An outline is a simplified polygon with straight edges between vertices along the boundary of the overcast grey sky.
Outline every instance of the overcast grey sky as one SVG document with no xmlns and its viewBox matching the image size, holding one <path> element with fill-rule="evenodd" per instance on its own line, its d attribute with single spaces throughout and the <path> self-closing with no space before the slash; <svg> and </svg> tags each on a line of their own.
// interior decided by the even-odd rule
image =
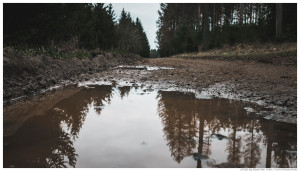
<svg viewBox="0 0 300 171">
<path fill-rule="evenodd" d="M 157 28 L 156 27 L 156 22 L 158 18 L 158 13 L 159 7 L 160 9 L 159 3 L 112 3 L 117 19 L 119 19 L 123 7 L 125 11 L 130 12 L 131 16 L 134 21 L 137 17 L 141 20 L 144 30 L 146 33 L 150 46 L 151 49 L 156 49 L 156 46 L 155 41 Z"/>
</svg>

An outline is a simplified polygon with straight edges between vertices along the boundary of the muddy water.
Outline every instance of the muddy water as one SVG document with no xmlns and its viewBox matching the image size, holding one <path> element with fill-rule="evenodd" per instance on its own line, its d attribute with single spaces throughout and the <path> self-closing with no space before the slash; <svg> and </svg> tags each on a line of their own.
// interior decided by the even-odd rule
<svg viewBox="0 0 300 171">
<path fill-rule="evenodd" d="M 4 114 L 9 115 L 5 112 L 18 111 L 13 115 L 17 117 L 9 122 L 4 118 L 4 130 L 14 127 L 14 131 L 4 137 L 4 167 L 262 167 L 297 167 L 297 139 L 296 126 L 258 118 L 249 113 L 249 107 L 259 111 L 258 106 L 224 99 L 197 99 L 193 93 L 187 93 L 167 91 L 159 91 L 146 87 L 140 87 L 100 85 L 81 88 L 57 100 L 53 100 L 53 104 L 49 105 L 50 100 L 45 104 L 50 107 L 38 114 L 32 115 L 20 123 L 17 116 L 26 115 L 31 112 L 22 113 L 23 109 L 13 110 L 4 109 Z M 30 103 L 41 103 L 41 99 L 26 104 L 26 111 L 33 111 L 36 105 Z M 55 94 L 48 97 L 54 98 Z"/>
</svg>

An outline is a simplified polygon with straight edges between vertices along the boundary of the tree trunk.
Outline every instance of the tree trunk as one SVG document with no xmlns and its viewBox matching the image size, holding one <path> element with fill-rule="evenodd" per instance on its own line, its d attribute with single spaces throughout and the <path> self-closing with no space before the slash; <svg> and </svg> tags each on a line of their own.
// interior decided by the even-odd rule
<svg viewBox="0 0 300 171">
<path fill-rule="evenodd" d="M 242 25 L 243 23 L 243 3 L 240 4 L 239 15 L 239 25 Z"/>
<path fill-rule="evenodd" d="M 252 11 L 253 11 L 252 7 L 252 3 L 250 3 L 250 12 L 249 10 L 250 18 L 250 24 L 252 24 L 252 16 L 253 18 Z"/>
<path fill-rule="evenodd" d="M 202 50 L 208 50 L 209 46 L 209 20 L 208 22 L 209 18 L 208 14 L 209 12 L 209 4 L 204 4 L 203 7 L 203 21 L 202 19 L 203 23 L 203 46 Z"/>
<path fill-rule="evenodd" d="M 198 22 L 197 25 L 199 31 L 200 29 L 200 27 L 201 23 L 200 25 L 201 21 L 201 15 L 200 4 L 198 4 L 197 11 L 197 18 Z"/>
<path fill-rule="evenodd" d="M 276 6 L 276 37 L 279 37 L 282 33 L 282 5 L 281 3 L 277 3 Z"/>
<path fill-rule="evenodd" d="M 223 26 L 223 4 L 221 4 L 220 6 L 221 14 L 220 19 L 220 23 L 221 29 Z M 222 29 L 220 30 L 222 31 Z"/>
<path fill-rule="evenodd" d="M 199 117 L 200 122 L 199 129 L 199 139 L 198 150 L 198 154 L 202 155 L 203 147 L 203 143 L 204 127 L 204 119 Z M 202 168 L 202 164 L 200 159 L 198 159 L 197 162 L 197 168 Z"/>
<path fill-rule="evenodd" d="M 234 123 L 233 131 L 234 129 L 233 135 L 233 139 L 232 137 L 233 142 L 233 146 L 232 157 L 232 161 L 230 162 L 235 163 L 236 161 L 235 162 L 236 158 L 236 155 L 235 157 L 236 153 L 236 140 L 237 142 L 236 137 L 236 126 Z"/>
<path fill-rule="evenodd" d="M 215 26 L 215 2 L 213 5 L 212 19 L 212 30 L 214 30 Z"/>
<path fill-rule="evenodd" d="M 268 128 L 267 132 L 268 130 L 267 145 L 266 164 L 266 168 L 271 168 L 271 159 L 272 155 L 271 157 L 272 151 L 273 135 L 273 126 L 274 128 L 273 122 L 268 122 Z"/>
</svg>

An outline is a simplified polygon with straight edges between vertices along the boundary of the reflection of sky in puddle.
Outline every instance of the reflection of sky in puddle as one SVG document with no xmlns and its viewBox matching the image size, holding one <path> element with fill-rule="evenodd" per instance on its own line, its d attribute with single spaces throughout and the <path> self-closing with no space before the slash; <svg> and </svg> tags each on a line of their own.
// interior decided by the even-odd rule
<svg viewBox="0 0 300 171">
<path fill-rule="evenodd" d="M 130 69 L 145 70 L 151 71 L 158 70 L 164 70 L 175 69 L 171 67 L 167 67 L 151 66 L 146 66 L 142 65 L 138 66 L 131 66 L 121 65 L 115 68 L 124 69 Z"/>
<path fill-rule="evenodd" d="M 146 88 L 133 88 L 128 86 L 118 87 L 107 86 L 91 86 L 92 88 L 85 88 L 79 92 L 59 102 L 43 116 L 32 117 L 11 137 L 5 140 L 10 144 L 9 148 L 4 148 L 4 167 L 13 165 L 17 167 L 62 167 L 61 163 L 55 166 L 55 162 L 64 162 L 64 166 L 87 167 L 209 167 L 222 163 L 238 163 L 243 164 L 247 167 L 296 167 L 296 160 L 287 154 L 286 150 L 296 151 L 296 134 L 290 126 L 265 120 L 258 119 L 247 114 L 245 107 L 249 107 L 249 104 L 221 99 L 197 99 L 194 94 L 168 91 L 158 91 Z M 201 161 L 197 161 L 193 159 L 194 152 L 210 158 Z M 50 143 L 42 144 L 38 141 L 44 141 L 59 142 L 59 146 Z M 212 134 L 220 134 L 226 137 L 220 140 Z M 30 143 L 20 144 L 16 143 L 25 140 Z M 38 153 L 45 149 L 48 153 Z M 57 156 L 63 157 L 57 160 Z M 22 154 L 26 151 L 26 155 Z"/>
</svg>

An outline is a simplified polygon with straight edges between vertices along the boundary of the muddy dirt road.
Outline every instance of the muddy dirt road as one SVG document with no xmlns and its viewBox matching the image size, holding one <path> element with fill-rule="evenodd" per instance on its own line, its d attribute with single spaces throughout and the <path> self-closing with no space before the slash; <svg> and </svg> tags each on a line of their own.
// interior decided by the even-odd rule
<svg viewBox="0 0 300 171">
<path fill-rule="evenodd" d="M 202 88 L 217 84 L 222 84 L 227 87 L 229 92 L 253 99 L 254 100 L 263 100 L 267 103 L 273 104 L 281 106 L 285 106 L 292 110 L 296 111 L 297 87 L 297 70 L 296 66 L 274 65 L 254 62 L 232 61 L 210 60 L 196 60 L 174 59 L 167 58 L 165 59 L 160 59 L 148 60 L 150 65 L 171 66 L 177 69 L 169 70 L 165 72 L 155 72 L 154 74 L 161 78 L 175 80 L 182 85 L 187 85 L 196 88 Z"/>
<path fill-rule="evenodd" d="M 265 63 L 233 60 L 234 61 L 218 60 L 196 59 L 168 58 L 146 59 L 121 55 L 107 54 L 100 54 L 92 58 L 84 59 L 56 60 L 41 56 L 28 58 L 25 60 L 8 49 L 4 49 L 4 101 L 9 105 L 11 99 L 22 96 L 33 95 L 52 86 L 61 86 L 69 84 L 78 84 L 79 82 L 88 81 L 95 82 L 99 81 L 114 82 L 122 82 L 133 85 L 137 83 L 151 85 L 162 88 L 193 89 L 201 95 L 206 94 L 213 96 L 235 99 L 252 102 L 275 109 L 272 116 L 275 120 L 292 123 L 297 123 L 297 65 L 277 65 Z M 151 68 L 147 70 L 144 66 L 150 66 L 171 67 L 162 69 Z M 140 68 L 133 68 L 136 66 L 143 66 Z M 130 67 L 117 67 L 121 65 Z"/>
<path fill-rule="evenodd" d="M 147 71 L 148 70 L 135 69 L 128 67 L 110 70 L 91 76 L 97 81 L 95 78 L 100 78 L 104 81 L 108 80 L 128 82 L 133 84 L 138 83 L 155 85 L 160 88 L 191 89 L 193 89 L 201 95 L 210 95 L 214 97 L 218 97 L 234 99 L 253 102 L 265 106 L 269 107 L 274 109 L 275 120 L 292 123 L 296 123 L 297 99 L 297 69 L 295 65 L 276 65 L 253 62 L 235 61 L 209 60 L 195 59 L 162 58 L 160 59 L 151 59 L 140 62 L 136 65 L 143 65 L 169 67 L 174 69 L 163 69 Z"/>
</svg>

